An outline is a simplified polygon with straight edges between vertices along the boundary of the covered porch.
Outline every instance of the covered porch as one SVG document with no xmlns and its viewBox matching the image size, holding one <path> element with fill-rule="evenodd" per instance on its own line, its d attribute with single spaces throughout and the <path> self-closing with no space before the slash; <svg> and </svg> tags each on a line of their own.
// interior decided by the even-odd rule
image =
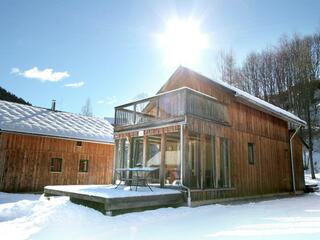
<svg viewBox="0 0 320 240">
<path fill-rule="evenodd" d="M 115 168 L 154 167 L 159 169 L 152 177 L 151 184 L 155 186 L 187 190 L 192 193 L 195 200 L 199 194 L 204 194 L 216 196 L 219 191 L 219 195 L 224 196 L 228 194 L 225 190 L 231 190 L 230 155 L 230 142 L 226 134 L 221 131 L 222 127 L 230 126 L 227 105 L 218 102 L 215 98 L 189 88 L 182 88 L 116 107 L 115 112 L 115 141 L 116 145 L 115 156 Z M 115 182 L 119 180 L 115 174 L 114 178 Z"/>
</svg>

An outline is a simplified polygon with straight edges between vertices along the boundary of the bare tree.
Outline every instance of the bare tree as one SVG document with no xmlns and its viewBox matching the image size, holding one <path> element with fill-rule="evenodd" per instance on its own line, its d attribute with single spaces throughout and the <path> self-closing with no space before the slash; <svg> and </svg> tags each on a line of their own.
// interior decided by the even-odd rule
<svg viewBox="0 0 320 240">
<path fill-rule="evenodd" d="M 313 149 L 313 139 L 319 125 L 316 121 L 315 114 L 317 110 L 315 96 L 315 92 L 320 84 L 320 32 L 309 36 L 302 37 L 296 34 L 291 37 L 285 36 L 282 37 L 276 47 L 266 49 L 261 52 L 253 52 L 248 54 L 241 67 L 237 67 L 232 51 L 225 53 L 221 53 L 218 62 L 218 67 L 220 79 L 247 92 L 279 106 L 296 114 L 307 121 L 307 126 L 303 133 L 310 147 L 309 151 L 312 178 L 315 178 L 312 155 Z"/>
<path fill-rule="evenodd" d="M 232 50 L 228 51 L 230 52 L 220 52 L 217 63 L 218 67 L 219 77 L 220 80 L 225 82 L 231 85 L 241 88 L 241 82 L 239 74 L 239 70 L 236 65 L 236 60 L 235 58 Z"/>
<path fill-rule="evenodd" d="M 247 82 L 245 90 L 257 97 L 261 97 L 260 92 L 259 71 L 259 55 L 253 52 L 252 51 L 247 57 L 245 61 L 241 70 L 243 75 Z"/>
<path fill-rule="evenodd" d="M 81 114 L 87 116 L 93 116 L 92 108 L 90 98 L 87 98 L 86 102 L 85 103 L 82 107 L 81 110 Z"/>
</svg>

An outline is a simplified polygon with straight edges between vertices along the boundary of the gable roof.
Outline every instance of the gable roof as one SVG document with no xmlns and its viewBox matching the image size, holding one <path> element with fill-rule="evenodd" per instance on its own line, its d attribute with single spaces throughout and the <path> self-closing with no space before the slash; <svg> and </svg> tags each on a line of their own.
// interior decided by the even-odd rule
<svg viewBox="0 0 320 240">
<path fill-rule="evenodd" d="M 171 81 L 173 81 L 177 78 L 186 74 L 191 74 L 197 78 L 195 79 L 211 84 L 220 88 L 227 92 L 231 93 L 234 96 L 241 102 L 252 107 L 253 107 L 282 119 L 290 122 L 305 126 L 306 122 L 297 116 L 283 109 L 265 101 L 246 92 L 228 84 L 224 82 L 210 79 L 201 74 L 182 66 L 179 66 L 166 83 L 162 87 L 158 92 L 159 93 L 163 92 Z"/>
<path fill-rule="evenodd" d="M 108 121 L 99 118 L 86 116 L 60 111 L 53 111 L 48 109 L 9 102 L 0 100 L 0 131 L 16 132 L 30 134 L 31 134 L 65 138 L 98 142 L 113 142 L 113 128 Z"/>
</svg>

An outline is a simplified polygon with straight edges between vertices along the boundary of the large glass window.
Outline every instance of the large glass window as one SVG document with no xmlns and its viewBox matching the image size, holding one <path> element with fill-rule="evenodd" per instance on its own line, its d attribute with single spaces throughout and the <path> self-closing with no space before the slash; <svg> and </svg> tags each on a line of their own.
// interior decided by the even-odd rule
<svg viewBox="0 0 320 240">
<path fill-rule="evenodd" d="M 230 187 L 230 147 L 229 140 L 225 138 L 220 138 L 220 165 L 219 163 L 220 173 L 218 179 L 218 187 L 222 188 L 229 187 Z"/>
<path fill-rule="evenodd" d="M 165 163 L 165 172 L 166 184 L 175 185 L 179 185 L 180 183 L 180 138 L 179 133 L 170 133 L 166 135 L 166 140 Z"/>
<path fill-rule="evenodd" d="M 214 188 L 215 186 L 215 168 L 216 170 L 215 161 L 215 136 L 206 136 L 205 141 L 206 139 L 205 146 L 205 150 L 206 154 L 204 162 L 204 180 L 203 187 L 206 188 Z"/>
<path fill-rule="evenodd" d="M 188 162 L 186 171 L 188 171 L 187 175 L 188 175 L 189 184 L 191 188 L 200 188 L 201 186 L 200 157 L 200 137 L 197 135 L 191 135 L 193 136 L 189 136 L 188 147 Z"/>
<path fill-rule="evenodd" d="M 116 141 L 117 147 L 117 156 L 116 167 L 119 168 L 124 168 L 128 167 L 128 157 L 129 143 L 127 139 L 120 139 Z"/>
<path fill-rule="evenodd" d="M 160 167 L 161 155 L 161 140 L 160 136 L 158 137 L 148 137 L 148 150 L 147 161 L 146 166 L 151 167 Z"/>
<path fill-rule="evenodd" d="M 143 166 L 143 138 L 141 137 L 139 138 L 133 138 L 132 143 L 132 167 L 139 167 Z"/>
<path fill-rule="evenodd" d="M 146 166 L 149 167 L 155 167 L 159 169 L 159 170 L 156 171 L 152 173 L 152 182 L 155 183 L 159 183 L 160 166 L 161 162 L 161 136 L 150 136 L 149 138 L 148 136 L 147 153 Z"/>
<path fill-rule="evenodd" d="M 228 139 L 224 138 L 220 138 L 218 147 L 220 148 L 218 155 L 216 151 L 216 137 L 209 135 L 204 136 L 200 136 L 196 134 L 190 134 L 188 140 L 186 144 L 186 159 L 185 174 L 184 183 L 191 188 L 225 188 L 230 187 L 230 144 Z"/>
</svg>

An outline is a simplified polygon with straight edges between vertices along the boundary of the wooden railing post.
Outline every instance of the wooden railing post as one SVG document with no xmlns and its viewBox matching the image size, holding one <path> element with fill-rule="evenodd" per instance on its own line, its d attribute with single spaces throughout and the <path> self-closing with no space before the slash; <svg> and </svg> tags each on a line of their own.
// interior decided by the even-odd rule
<svg viewBox="0 0 320 240">
<path fill-rule="evenodd" d="M 133 115 L 133 125 L 137 124 L 136 123 L 136 104 L 134 104 Z"/>
</svg>

